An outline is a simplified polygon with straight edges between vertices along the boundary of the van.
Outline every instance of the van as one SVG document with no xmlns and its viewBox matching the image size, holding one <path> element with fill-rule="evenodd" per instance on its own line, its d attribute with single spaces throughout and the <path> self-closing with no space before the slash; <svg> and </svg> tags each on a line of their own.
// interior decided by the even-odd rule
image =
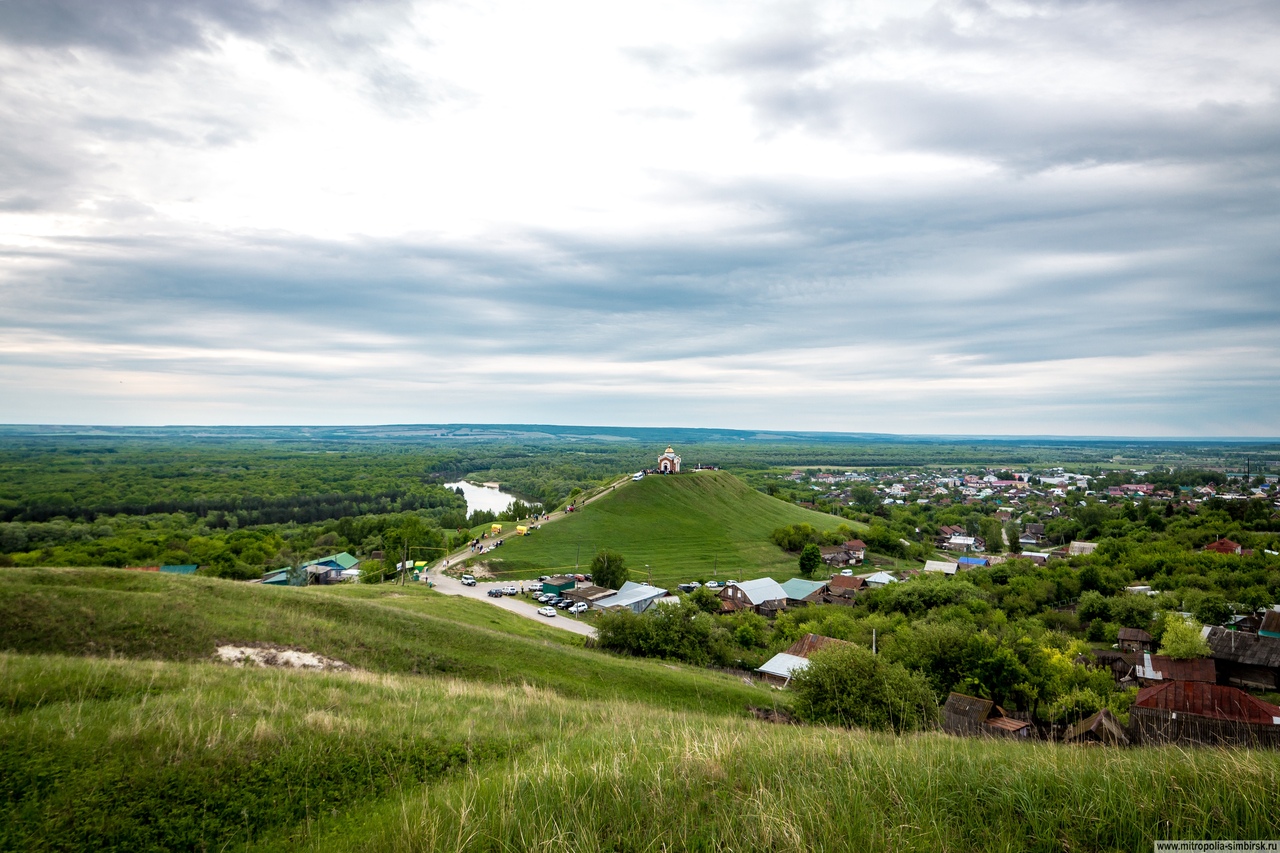
<svg viewBox="0 0 1280 853">
<path fill-rule="evenodd" d="M 853 573 L 852 569 L 845 568 L 841 570 L 840 575 L 844 577 L 852 577 Z"/>
</svg>

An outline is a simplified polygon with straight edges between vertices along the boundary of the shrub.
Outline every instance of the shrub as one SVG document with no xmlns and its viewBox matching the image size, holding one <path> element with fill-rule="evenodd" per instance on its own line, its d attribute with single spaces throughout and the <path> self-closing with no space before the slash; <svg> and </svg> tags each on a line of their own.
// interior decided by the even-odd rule
<svg viewBox="0 0 1280 853">
<path fill-rule="evenodd" d="M 937 700 L 925 680 L 896 663 L 888 663 L 865 648 L 853 645 L 825 648 L 813 654 L 809 665 L 792 679 L 791 684 L 796 694 L 796 712 L 803 719 L 814 722 L 907 732 L 927 727 L 936 721 L 938 713 Z"/>
</svg>

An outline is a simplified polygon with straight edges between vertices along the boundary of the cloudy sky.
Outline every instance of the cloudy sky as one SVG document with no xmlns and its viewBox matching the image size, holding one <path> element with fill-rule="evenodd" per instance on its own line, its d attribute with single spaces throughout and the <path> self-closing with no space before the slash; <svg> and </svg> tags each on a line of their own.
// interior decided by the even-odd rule
<svg viewBox="0 0 1280 853">
<path fill-rule="evenodd" d="M 1280 425 L 1280 3 L 1129 0 L 1122 2 L 703 2 L 292 0 L 0 0 L 0 421 L 21 423 L 210 424 L 513 422 L 989 434 L 1277 436 Z"/>
</svg>

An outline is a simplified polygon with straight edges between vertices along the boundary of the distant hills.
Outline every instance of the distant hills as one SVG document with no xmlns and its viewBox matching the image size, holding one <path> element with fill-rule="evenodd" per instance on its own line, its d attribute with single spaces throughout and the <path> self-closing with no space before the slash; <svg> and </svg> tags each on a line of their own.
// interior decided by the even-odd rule
<svg viewBox="0 0 1280 853">
<path fill-rule="evenodd" d="M 1206 446 L 1239 445 L 1280 449 L 1280 438 L 1069 436 L 915 435 L 861 432 L 747 430 L 673 427 L 636 427 L 528 424 L 267 425 L 244 426 L 222 425 L 154 426 L 0 424 L 0 438 L 165 439 L 172 440 L 348 443 L 369 441 L 416 443 L 459 442 L 511 442 L 525 444 L 566 444 L 590 442 L 653 444 L 755 443 L 760 444 L 923 444 L 988 443 L 1001 445 L 1154 447 L 1163 446 Z"/>
</svg>

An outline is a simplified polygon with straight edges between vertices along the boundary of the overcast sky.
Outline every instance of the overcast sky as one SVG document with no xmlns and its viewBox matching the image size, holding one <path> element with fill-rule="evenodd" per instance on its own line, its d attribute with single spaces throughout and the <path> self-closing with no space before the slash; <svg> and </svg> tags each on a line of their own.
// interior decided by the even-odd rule
<svg viewBox="0 0 1280 853">
<path fill-rule="evenodd" d="M 208 424 L 519 422 L 972 434 L 1277 436 L 1280 416 L 1280 4 L 1273 2 L 700 2 L 300 0 L 0 0 L 0 421 L 25 423 Z"/>
</svg>

